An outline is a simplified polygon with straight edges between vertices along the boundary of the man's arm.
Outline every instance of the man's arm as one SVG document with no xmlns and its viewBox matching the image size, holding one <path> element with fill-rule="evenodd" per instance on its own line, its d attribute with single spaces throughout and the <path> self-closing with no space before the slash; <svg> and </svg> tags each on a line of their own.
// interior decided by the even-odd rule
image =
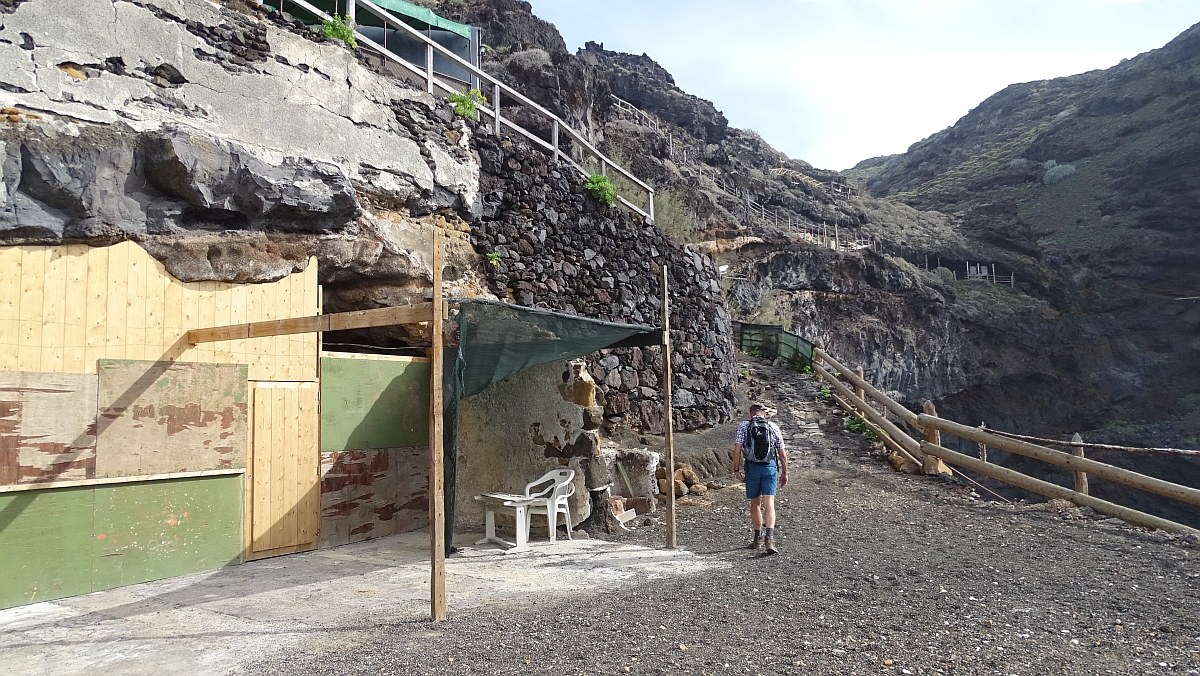
<svg viewBox="0 0 1200 676">
<path fill-rule="evenodd" d="M 741 471 L 742 444 L 736 442 L 733 455 L 734 473 L 738 480 L 743 483 L 745 482 Z"/>
<path fill-rule="evenodd" d="M 788 461 L 786 449 L 782 436 L 781 430 L 776 424 L 772 423 L 774 427 L 774 431 L 777 436 L 777 459 L 779 467 L 779 485 L 781 488 L 786 485 L 788 478 Z"/>
</svg>

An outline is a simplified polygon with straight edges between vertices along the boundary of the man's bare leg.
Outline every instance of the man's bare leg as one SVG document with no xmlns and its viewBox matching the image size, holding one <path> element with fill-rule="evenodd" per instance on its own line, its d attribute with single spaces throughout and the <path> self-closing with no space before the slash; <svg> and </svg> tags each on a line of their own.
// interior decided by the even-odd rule
<svg viewBox="0 0 1200 676">
<path fill-rule="evenodd" d="M 764 519 L 762 509 L 762 496 L 750 500 L 750 516 L 753 529 L 757 531 L 762 529 Z M 774 514 L 772 506 L 770 513 L 773 525 Z"/>
<path fill-rule="evenodd" d="M 763 514 L 761 518 L 763 524 L 767 528 L 772 529 L 775 527 L 776 517 L 774 501 L 775 495 L 765 495 L 760 497 Z"/>
</svg>

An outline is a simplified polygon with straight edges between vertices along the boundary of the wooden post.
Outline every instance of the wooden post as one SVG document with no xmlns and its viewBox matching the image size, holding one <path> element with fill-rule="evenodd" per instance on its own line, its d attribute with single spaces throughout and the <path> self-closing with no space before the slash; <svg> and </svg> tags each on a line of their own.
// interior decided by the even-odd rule
<svg viewBox="0 0 1200 676">
<path fill-rule="evenodd" d="M 672 371 L 671 362 L 668 280 L 669 276 L 668 266 L 665 262 L 662 267 L 662 322 L 663 334 L 662 341 L 664 400 L 664 426 L 667 456 L 667 538 L 666 547 L 674 550 L 677 546 L 676 517 L 676 506 L 674 482 L 675 461 L 673 439 Z"/>
<path fill-rule="evenodd" d="M 866 401 L 866 394 L 865 389 L 860 386 L 856 386 L 855 391 L 858 398 Z M 864 379 L 864 370 L 861 365 L 856 367 L 855 372 L 859 379 Z M 865 415 L 864 411 L 859 410 L 858 413 L 860 417 Z"/>
<path fill-rule="evenodd" d="M 978 443 L 978 451 L 979 459 L 984 462 L 988 462 L 987 455 L 988 448 L 986 444 L 982 443 Z M 986 422 L 981 422 L 980 429 L 986 429 Z"/>
<path fill-rule="evenodd" d="M 923 470 L 925 474 L 935 476 L 942 473 L 948 473 L 950 469 L 945 466 L 942 460 L 932 455 L 927 454 L 923 459 Z M 924 441 L 937 446 L 941 445 L 940 431 L 931 426 L 926 426 Z M 922 408 L 924 413 L 931 416 L 937 416 L 935 404 L 930 400 L 926 400 Z"/>
<path fill-rule="evenodd" d="M 445 558 L 444 463 L 443 458 L 443 377 L 442 252 L 441 232 L 435 227 L 433 246 L 433 282 L 432 347 L 429 352 L 431 362 L 429 447 L 430 451 L 430 483 L 428 493 L 431 557 L 431 576 L 430 587 L 431 617 L 434 622 L 446 621 Z"/>
<path fill-rule="evenodd" d="M 346 13 L 350 26 L 352 29 L 356 28 L 356 6 L 357 0 L 347 0 Z"/>
<path fill-rule="evenodd" d="M 1074 471 L 1075 491 L 1084 495 L 1089 495 L 1089 485 L 1087 473 L 1082 471 Z M 1077 446 L 1072 449 L 1073 455 L 1081 458 L 1085 457 L 1083 446 Z M 1083 439 L 1079 433 L 1075 433 L 1071 439 L 1072 443 L 1082 443 Z"/>
</svg>

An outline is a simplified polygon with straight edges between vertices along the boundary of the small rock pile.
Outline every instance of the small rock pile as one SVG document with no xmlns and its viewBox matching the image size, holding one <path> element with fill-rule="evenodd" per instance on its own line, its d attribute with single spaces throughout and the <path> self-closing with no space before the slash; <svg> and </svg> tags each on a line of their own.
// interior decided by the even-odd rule
<svg viewBox="0 0 1200 676">
<path fill-rule="evenodd" d="M 665 501 L 665 497 L 673 482 L 675 497 L 681 497 L 688 494 L 700 496 L 704 495 L 710 490 L 715 489 L 719 486 L 714 482 L 702 482 L 698 475 L 690 464 L 676 463 L 672 482 L 668 481 L 667 466 L 659 466 L 656 475 L 659 491 L 657 498 L 661 501 Z"/>
</svg>

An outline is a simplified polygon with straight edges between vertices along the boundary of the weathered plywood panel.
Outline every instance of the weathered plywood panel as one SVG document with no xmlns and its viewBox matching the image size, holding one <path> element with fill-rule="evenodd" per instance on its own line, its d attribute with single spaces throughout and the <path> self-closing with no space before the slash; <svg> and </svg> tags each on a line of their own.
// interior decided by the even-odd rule
<svg viewBox="0 0 1200 676">
<path fill-rule="evenodd" d="M 90 479 L 96 477 L 96 442 L 97 376 L 85 374 L 0 371 L 0 485 Z"/>
<path fill-rule="evenodd" d="M 95 487 L 92 589 L 97 590 L 223 567 L 242 561 L 244 516 L 243 508 L 245 476 L 233 475 Z"/>
<path fill-rule="evenodd" d="M 92 488 L 72 488 L 0 494 L 0 608 L 22 605 L 91 592 L 91 551 L 93 539 L 92 522 L 94 494 Z"/>
<path fill-rule="evenodd" d="M 381 449 L 423 446 L 428 444 L 430 364 L 426 361 L 322 357 L 322 372 L 321 451 Z"/>
<path fill-rule="evenodd" d="M 253 432 L 250 461 L 253 467 L 253 480 L 251 484 L 251 556 L 255 558 L 311 549 L 315 546 L 320 524 L 319 452 L 317 426 L 317 387 L 311 383 L 257 382 L 253 389 Z"/>
<path fill-rule="evenodd" d="M 245 467 L 247 440 L 247 367 L 242 365 L 112 360 L 101 360 L 99 366 L 99 417 L 96 470 L 98 477 L 127 476 Z"/>
<path fill-rule="evenodd" d="M 321 454 L 321 530 L 320 547 L 324 548 L 428 527 L 428 447 L 331 452 Z"/>
<path fill-rule="evenodd" d="M 237 314 L 238 323 L 318 315 L 316 260 L 304 271 L 269 284 L 234 285 L 211 282 L 181 283 L 170 276 L 162 265 L 135 243 L 127 241 L 108 247 L 95 248 L 84 245 L 0 247 L 0 347 L 0 370 L 82 373 L 96 373 L 98 359 L 131 359 L 233 363 L 250 363 L 250 379 L 316 381 L 316 334 L 287 338 L 260 338 L 234 344 L 189 346 L 184 338 L 187 330 L 227 324 Z"/>
</svg>

